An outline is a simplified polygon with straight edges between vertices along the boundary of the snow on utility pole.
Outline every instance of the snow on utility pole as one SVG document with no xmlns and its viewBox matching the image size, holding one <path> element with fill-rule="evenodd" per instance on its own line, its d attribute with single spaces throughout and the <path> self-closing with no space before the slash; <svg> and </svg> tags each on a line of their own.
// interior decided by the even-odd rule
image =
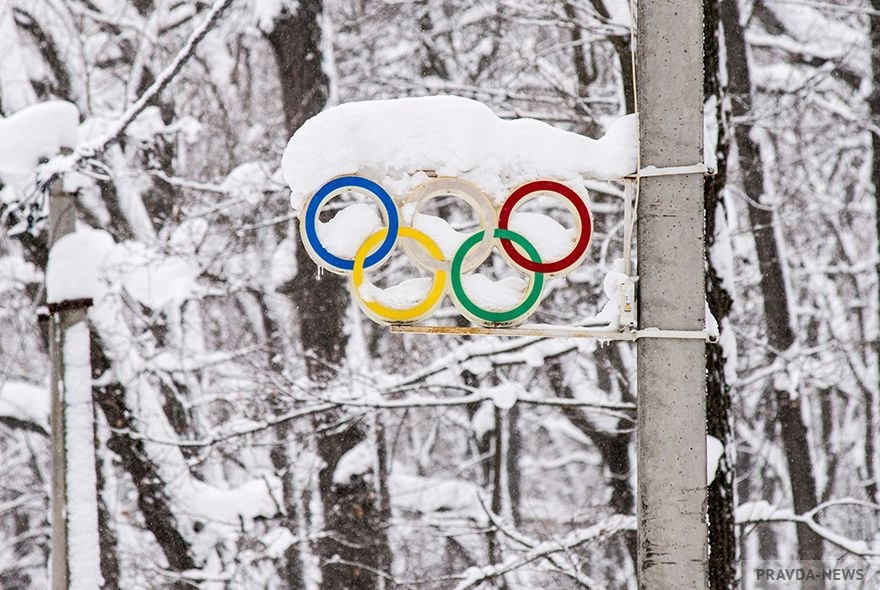
<svg viewBox="0 0 880 590">
<path fill-rule="evenodd" d="M 638 340 L 638 490 L 639 588 L 646 590 L 704 590 L 706 586 L 707 534 L 705 515 L 706 489 L 705 342 L 698 339 L 642 339 Z M 640 168 L 691 166 L 702 162 L 703 115 L 702 8 L 701 0 L 642 0 L 638 1 L 637 96 L 640 125 Z M 640 328 L 702 331 L 705 323 L 703 211 L 703 177 L 698 173 L 641 178 L 638 214 L 638 269 L 640 289 Z"/>
<path fill-rule="evenodd" d="M 47 291 L 50 316 L 49 331 L 52 472 L 51 481 L 51 551 L 50 574 L 52 590 L 91 589 L 100 587 L 100 569 L 98 545 L 97 500 L 94 445 L 93 407 L 91 401 L 91 375 L 87 313 L 91 299 L 65 297 L 63 289 L 60 294 L 52 283 L 74 281 L 80 277 L 53 266 L 53 246 L 64 248 L 65 243 L 57 244 L 63 237 L 75 233 L 75 218 L 74 195 L 64 192 L 61 177 L 51 180 L 49 200 L 49 242 L 50 260 L 47 270 Z"/>
</svg>

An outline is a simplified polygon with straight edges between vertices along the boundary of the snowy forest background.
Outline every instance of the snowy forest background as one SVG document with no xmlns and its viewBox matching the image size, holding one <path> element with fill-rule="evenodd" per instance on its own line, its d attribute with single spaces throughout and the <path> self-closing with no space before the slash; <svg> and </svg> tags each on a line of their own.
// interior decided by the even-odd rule
<svg viewBox="0 0 880 590">
<path fill-rule="evenodd" d="M 154 83 L 213 5 L 169 0 L 0 0 L 0 112 L 5 118 L 34 103 L 57 99 L 76 103 L 81 113 L 83 142 L 111 132 L 105 149 L 80 153 L 76 206 L 79 223 L 107 231 L 130 252 L 119 275 L 90 311 L 101 568 L 105 588 L 507 588 L 635 588 L 634 348 L 630 343 L 486 337 L 472 339 L 391 334 L 353 309 L 341 277 L 318 273 L 294 235 L 287 188 L 277 172 L 285 143 L 302 122 L 332 103 L 445 93 L 477 98 L 503 117 L 532 117 L 593 137 L 633 107 L 628 4 L 619 0 L 272 0 L 219 0 L 226 9 L 161 93 L 117 134 L 120 116 Z M 743 560 L 802 559 L 880 568 L 880 499 L 878 495 L 878 193 L 880 170 L 880 3 L 797 0 L 722 0 L 706 3 L 706 139 L 718 173 L 705 181 L 708 302 L 722 329 L 722 346 L 707 346 L 708 432 L 726 445 L 709 492 L 710 588 L 756 587 L 737 565 Z M 24 175 L 0 173 L 0 588 L 46 588 L 49 547 L 49 477 L 47 320 L 43 279 L 47 259 L 44 180 L 56 154 L 46 153 L 44 163 Z M 593 316 L 605 301 L 601 280 L 623 248 L 622 187 L 609 182 L 588 184 L 596 229 L 588 261 L 542 304 L 536 320 L 569 325 Z M 26 136 L 0 118 L 0 154 L 9 155 Z M 491 402 L 509 383 L 521 384 L 520 401 L 508 409 Z"/>
</svg>

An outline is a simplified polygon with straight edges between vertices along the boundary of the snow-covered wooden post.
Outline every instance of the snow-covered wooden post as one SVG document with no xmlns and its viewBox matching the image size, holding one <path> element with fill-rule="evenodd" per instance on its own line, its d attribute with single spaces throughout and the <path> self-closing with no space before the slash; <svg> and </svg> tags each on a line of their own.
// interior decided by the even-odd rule
<svg viewBox="0 0 880 590">
<path fill-rule="evenodd" d="M 52 547 L 50 573 L 53 590 L 94 589 L 101 585 L 98 536 L 97 499 L 94 447 L 94 419 L 91 391 L 90 339 L 86 313 L 92 301 L 68 290 L 68 284 L 76 291 L 87 278 L 77 276 L 69 258 L 57 256 L 57 250 L 65 247 L 62 238 L 75 232 L 74 196 L 63 190 L 62 179 L 52 180 L 49 199 L 49 264 L 47 270 L 47 298 L 50 315 L 49 337 L 51 402 L 52 492 Z"/>
<path fill-rule="evenodd" d="M 646 590 L 702 590 L 706 588 L 707 533 L 705 517 L 706 488 L 705 341 L 698 339 L 644 339 L 638 340 L 638 497 L 639 587 Z M 665 168 L 696 165 L 702 161 L 703 118 L 702 113 L 702 3 L 697 0 L 639 0 L 638 9 L 637 97 L 640 122 L 640 166 Z M 638 272 L 640 279 L 640 328 L 703 331 L 705 316 L 703 224 L 703 177 L 696 173 L 674 174 L 642 178 L 638 216 Z"/>
<path fill-rule="evenodd" d="M 63 366 L 62 347 L 64 331 L 61 310 L 50 312 L 49 329 L 50 333 L 49 344 L 50 368 L 51 409 L 50 420 L 52 459 L 51 498 L 51 578 L 53 590 L 63 589 L 67 587 L 67 547 L 66 500 L 66 466 L 64 444 L 63 377 Z M 71 233 L 75 230 L 75 213 L 73 208 L 69 206 L 72 202 L 61 190 L 61 180 L 55 179 L 50 187 L 49 206 L 49 224 L 48 247 L 49 251 L 61 236 Z"/>
</svg>

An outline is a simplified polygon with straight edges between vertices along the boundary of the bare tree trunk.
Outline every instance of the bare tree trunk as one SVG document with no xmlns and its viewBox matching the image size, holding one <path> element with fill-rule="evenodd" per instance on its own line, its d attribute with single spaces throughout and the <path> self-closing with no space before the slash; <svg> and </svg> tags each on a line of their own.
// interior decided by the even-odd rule
<svg viewBox="0 0 880 590">
<path fill-rule="evenodd" d="M 107 460 L 109 454 L 105 452 L 106 446 L 95 436 L 98 512 L 98 519 L 101 574 L 103 578 L 102 590 L 118 590 L 120 581 L 120 571 L 118 555 L 118 537 L 115 519 L 106 501 L 107 493 L 106 483 L 108 474 L 112 478 L 112 467 Z M 107 427 L 104 423 L 101 427 Z"/>
<path fill-rule="evenodd" d="M 491 509 L 494 514 L 505 517 L 505 497 L 506 493 L 505 454 L 506 446 L 505 441 L 507 428 L 505 421 L 504 411 L 496 407 L 494 411 L 494 421 L 495 427 L 492 434 L 494 439 L 494 449 L 492 467 L 492 488 Z M 487 534 L 487 547 L 489 564 L 494 565 L 502 563 L 504 558 L 501 545 L 499 531 L 492 529 Z M 496 579 L 497 589 L 502 590 L 508 590 L 507 581 L 504 576 L 500 576 Z"/>
<path fill-rule="evenodd" d="M 865 460 L 867 475 L 866 493 L 873 503 L 880 502 L 878 491 L 877 455 L 876 442 L 880 425 L 878 425 L 878 388 L 874 388 L 873 394 L 870 390 L 865 391 L 864 398 L 866 419 Z M 875 129 L 880 123 L 880 0 L 872 0 L 871 7 L 874 12 L 869 16 L 871 51 L 871 68 L 873 80 L 873 89 L 868 101 L 871 125 Z M 871 183 L 874 189 L 876 235 L 880 242 L 880 134 L 874 130 L 871 135 Z M 874 345 L 878 364 L 880 364 L 880 346 Z M 876 266 L 876 275 L 880 278 L 880 259 Z M 878 288 L 878 305 L 880 305 L 880 288 Z"/>
<path fill-rule="evenodd" d="M 152 534 L 167 560 L 169 570 L 179 572 L 195 569 L 196 565 L 189 543 L 181 533 L 179 523 L 171 508 L 170 498 L 166 490 L 166 482 L 159 476 L 159 468 L 146 453 L 143 441 L 135 437 L 139 428 L 133 414 L 125 402 L 125 390 L 122 384 L 116 382 L 93 387 L 93 396 L 105 417 L 112 432 L 106 446 L 119 457 L 120 463 L 130 476 L 138 494 L 138 506 L 143 516 L 146 527 Z M 98 378 L 111 370 L 110 362 L 104 352 L 103 343 L 93 330 L 91 349 L 93 378 Z M 171 588 L 191 588 L 194 586 L 180 582 Z"/>
<path fill-rule="evenodd" d="M 608 38 L 616 54 L 621 70 L 621 80 L 623 88 L 624 105 L 626 113 L 635 113 L 635 91 L 633 73 L 633 62 L 629 35 L 609 35 Z M 592 6 L 599 16 L 605 19 L 611 19 L 610 14 L 604 0 L 590 0 Z M 573 15 L 572 4 L 566 2 L 565 7 L 566 15 L 570 17 Z M 574 40 L 580 41 L 580 33 Z M 635 23 L 633 18 L 632 27 Z"/>
<path fill-rule="evenodd" d="M 521 438 L 519 427 L 520 406 L 515 405 L 508 410 L 505 418 L 506 432 L 506 451 L 505 462 L 507 490 L 510 506 L 510 515 L 515 526 L 519 526 L 521 522 L 521 477 L 519 465 L 519 459 L 521 452 Z"/>
<path fill-rule="evenodd" d="M 629 418 L 622 418 L 617 422 L 616 432 L 605 432 L 597 428 L 583 411 L 575 407 L 564 407 L 562 411 L 566 417 L 577 429 L 590 438 L 596 447 L 609 471 L 609 485 L 611 489 L 610 506 L 616 514 L 635 514 L 635 495 L 631 483 L 631 470 L 630 445 L 632 438 L 633 419 Z M 596 364 L 599 376 L 599 387 L 606 391 L 612 391 L 610 364 L 615 364 L 617 351 L 612 345 L 596 351 Z M 574 392 L 564 379 L 564 368 L 557 359 L 547 363 L 546 369 L 553 390 L 559 397 L 575 399 Z M 625 531 L 623 534 L 627 552 L 635 569 L 638 556 L 637 540 L 635 531 Z"/>
<path fill-rule="evenodd" d="M 735 458 L 730 386 L 725 377 L 726 352 L 723 345 L 707 345 L 706 353 L 707 369 L 707 434 L 716 438 L 724 445 L 725 452 L 720 459 L 715 476 L 707 491 L 708 532 L 710 552 L 708 562 L 708 582 L 710 590 L 734 590 L 736 583 L 737 540 L 734 513 L 736 499 L 734 483 Z M 719 329 L 724 329 L 724 319 L 729 316 L 732 306 L 731 294 L 724 288 L 724 277 L 719 276 L 712 254 L 718 235 L 717 219 L 727 220 L 723 199 L 723 191 L 727 181 L 727 161 L 729 150 L 729 121 L 722 97 L 721 83 L 719 79 L 720 57 L 719 47 L 720 23 L 719 4 L 708 0 L 704 5 L 704 95 L 709 106 L 713 98 L 718 132 L 715 148 L 716 162 L 716 174 L 707 178 L 704 186 L 705 206 L 705 234 L 707 255 L 706 290 L 708 308 L 719 324 Z"/>
<path fill-rule="evenodd" d="M 752 137 L 745 119 L 752 114 L 752 89 L 748 50 L 745 41 L 737 0 L 721 0 L 720 13 L 726 46 L 728 80 L 733 120 L 738 122 L 734 128 L 734 137 L 737 147 L 744 191 L 750 198 L 748 213 L 758 256 L 760 275 L 760 289 L 763 299 L 764 319 L 768 344 L 774 354 L 780 354 L 790 349 L 795 340 L 780 248 L 775 232 L 776 222 L 774 210 L 760 203 L 765 193 L 765 187 L 761 147 Z M 799 515 L 815 507 L 817 501 L 816 484 L 807 436 L 807 429 L 802 417 L 800 395 L 794 396 L 767 383 L 776 403 L 777 417 L 788 468 L 794 509 Z M 822 539 L 804 524 L 797 526 L 798 552 L 800 560 L 821 560 L 823 555 Z M 824 587 L 821 579 L 814 588 Z"/>
<path fill-rule="evenodd" d="M 335 485 L 333 476 L 340 459 L 367 437 L 359 422 L 349 422 L 343 414 L 330 412 L 316 421 L 317 452 L 324 464 L 318 479 L 324 515 L 325 535 L 318 544 L 323 587 L 328 590 L 369 589 L 380 587 L 383 583 L 379 573 L 388 567 L 390 556 L 387 537 L 387 513 L 378 499 L 375 484 L 369 478 L 357 477 L 346 485 Z M 292 134 L 306 120 L 324 107 L 328 94 L 328 79 L 322 68 L 321 36 L 322 0 L 301 0 L 292 12 L 284 11 L 275 21 L 273 30 L 266 35 L 275 55 L 281 84 L 281 96 L 287 130 Z M 298 273 L 291 282 L 289 294 L 299 314 L 300 339 L 305 356 L 308 375 L 315 388 L 323 388 L 337 377 L 337 367 L 344 364 L 347 339 L 344 329 L 348 300 L 344 279 L 331 273 L 318 273 L 298 239 L 295 239 Z"/>
</svg>

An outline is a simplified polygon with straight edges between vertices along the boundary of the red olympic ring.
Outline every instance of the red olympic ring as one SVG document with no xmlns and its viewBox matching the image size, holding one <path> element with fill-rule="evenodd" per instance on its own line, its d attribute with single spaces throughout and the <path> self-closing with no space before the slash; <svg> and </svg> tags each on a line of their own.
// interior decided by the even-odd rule
<svg viewBox="0 0 880 590">
<path fill-rule="evenodd" d="M 564 197 L 571 202 L 581 222 L 581 229 L 579 238 L 571 252 L 559 260 L 546 262 L 535 262 L 524 256 L 517 250 L 511 240 L 504 238 L 500 239 L 501 246 L 512 261 L 523 269 L 538 273 L 553 274 L 563 272 L 578 262 L 586 252 L 592 236 L 592 222 L 590 213 L 584 200 L 571 188 L 561 183 L 548 180 L 541 180 L 528 183 L 515 190 L 505 201 L 499 213 L 498 224 L 499 229 L 509 229 L 509 223 L 511 215 L 516 205 L 534 193 L 543 191 L 555 193 Z"/>
</svg>

